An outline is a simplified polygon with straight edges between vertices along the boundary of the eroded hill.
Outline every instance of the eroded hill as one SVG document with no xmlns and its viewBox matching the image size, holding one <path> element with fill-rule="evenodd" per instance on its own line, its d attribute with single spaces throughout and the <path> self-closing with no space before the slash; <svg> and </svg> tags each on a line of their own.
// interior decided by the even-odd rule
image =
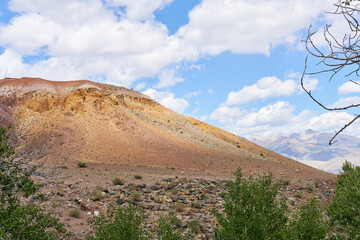
<svg viewBox="0 0 360 240">
<path fill-rule="evenodd" d="M 110 165 L 127 166 L 142 166 L 162 169 L 173 168 L 185 171 L 222 173 L 227 174 L 233 172 L 240 166 L 245 174 L 271 172 L 276 176 L 288 176 L 293 178 L 316 179 L 333 179 L 334 175 L 320 171 L 277 154 L 239 137 L 193 118 L 179 114 L 164 107 L 145 95 L 125 88 L 86 81 L 53 82 L 42 79 L 28 78 L 15 79 L 7 78 L 0 81 L 1 104 L 0 113 L 3 118 L 3 123 L 14 123 L 15 127 L 30 128 L 33 133 L 46 138 L 45 159 L 50 163 L 66 162 L 74 167 L 78 161 Z"/>
</svg>

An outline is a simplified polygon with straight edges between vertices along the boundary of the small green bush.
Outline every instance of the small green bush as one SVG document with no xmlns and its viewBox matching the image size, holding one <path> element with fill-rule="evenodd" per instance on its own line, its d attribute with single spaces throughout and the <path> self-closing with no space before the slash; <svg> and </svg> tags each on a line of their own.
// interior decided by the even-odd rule
<svg viewBox="0 0 360 240">
<path fill-rule="evenodd" d="M 201 223 L 200 222 L 198 219 L 192 219 L 192 220 L 188 222 L 188 225 L 192 232 L 196 234 L 200 232 Z"/>
<path fill-rule="evenodd" d="M 78 167 L 82 168 L 86 168 L 87 166 L 88 165 L 84 162 L 78 162 Z"/>
<path fill-rule="evenodd" d="M 71 209 L 69 212 L 69 216 L 76 218 L 80 218 L 82 217 L 82 213 L 81 210 L 77 209 Z"/>
<path fill-rule="evenodd" d="M 196 201 L 191 205 L 195 208 L 200 209 L 202 206 L 202 202 L 198 200 L 199 201 Z"/>
<path fill-rule="evenodd" d="M 140 175 L 137 174 L 133 176 L 135 177 L 133 178 L 137 179 L 141 179 L 144 178 Z"/>
<path fill-rule="evenodd" d="M 161 240 L 185 240 L 190 239 L 190 235 L 183 235 L 181 230 L 179 229 L 174 229 L 174 226 L 176 226 L 178 222 L 178 221 L 182 222 L 171 213 L 169 213 L 168 216 L 164 217 L 163 216 L 158 219 L 157 224 L 153 230 L 153 234 L 157 237 L 156 239 Z M 155 239 L 155 238 L 154 235 L 152 239 Z"/>
<path fill-rule="evenodd" d="M 142 199 L 141 193 L 139 192 L 133 192 L 131 195 L 131 196 L 133 200 L 133 201 L 140 202 Z"/>
<path fill-rule="evenodd" d="M 186 206 L 184 205 L 186 204 L 181 203 L 177 203 L 174 205 L 174 209 L 178 211 L 179 212 L 183 212 L 184 211 Z"/>
<path fill-rule="evenodd" d="M 93 194 L 94 195 L 94 199 L 95 201 L 99 201 L 105 198 L 106 194 L 105 196 L 103 192 L 100 188 L 96 188 Z"/>
<path fill-rule="evenodd" d="M 124 185 L 125 183 L 125 181 L 119 178 L 114 178 L 116 179 L 112 179 L 114 180 L 112 181 L 114 185 Z"/>
<path fill-rule="evenodd" d="M 173 195 L 175 195 L 177 192 L 178 191 L 176 187 L 174 187 L 170 189 L 169 192 Z"/>
<path fill-rule="evenodd" d="M 143 214 L 141 210 L 131 205 L 126 208 L 118 207 L 117 208 L 111 207 L 108 209 L 107 214 L 102 214 L 94 219 L 90 221 L 93 232 L 92 236 L 87 237 L 88 240 L 92 239 L 97 240 L 105 240 L 109 239 L 118 240 L 128 239 L 135 240 L 142 240 L 147 239 L 143 231 L 143 227 L 144 223 L 143 218 Z"/>
</svg>

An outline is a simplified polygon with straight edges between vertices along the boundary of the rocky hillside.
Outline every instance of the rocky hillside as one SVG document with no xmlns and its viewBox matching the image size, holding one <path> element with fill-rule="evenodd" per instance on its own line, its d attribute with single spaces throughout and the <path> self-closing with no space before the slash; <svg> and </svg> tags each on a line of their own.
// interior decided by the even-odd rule
<svg viewBox="0 0 360 240">
<path fill-rule="evenodd" d="M 275 176 L 289 176 L 301 179 L 329 179 L 335 177 L 331 174 L 326 173 L 287 158 L 225 131 L 192 118 L 179 114 L 164 107 L 148 97 L 138 92 L 119 87 L 86 81 L 51 82 L 43 79 L 27 78 L 15 79 L 7 78 L 0 81 L 0 90 L 1 96 L 0 113 L 3 118 L 2 123 L 13 123 L 17 129 L 29 129 L 34 139 L 45 139 L 43 148 L 46 163 L 65 163 L 70 167 L 76 167 L 79 161 L 98 164 L 126 166 L 141 166 L 160 169 L 176 169 L 184 171 L 224 174 L 229 174 L 240 166 L 245 174 L 269 172 L 273 172 Z"/>
</svg>

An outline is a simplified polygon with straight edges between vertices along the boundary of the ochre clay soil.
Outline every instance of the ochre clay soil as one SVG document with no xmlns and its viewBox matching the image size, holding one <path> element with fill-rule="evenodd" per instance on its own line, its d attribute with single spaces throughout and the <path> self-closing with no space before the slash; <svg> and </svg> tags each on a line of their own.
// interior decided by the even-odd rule
<svg viewBox="0 0 360 240">
<path fill-rule="evenodd" d="M 245 175 L 271 172 L 276 177 L 284 177 L 301 180 L 334 180 L 337 176 L 313 168 L 270 151 L 246 140 L 218 128 L 184 115 L 179 114 L 166 108 L 143 94 L 124 88 L 84 80 L 76 81 L 55 82 L 36 78 L 23 78 L 19 79 L 7 78 L 0 81 L 0 113 L 4 119 L 1 123 L 12 123 L 17 129 L 27 129 L 32 137 L 27 139 L 45 139 L 42 143 L 43 159 L 48 165 L 64 164 L 71 168 L 76 168 L 79 161 L 95 166 L 105 166 L 109 169 L 115 168 L 124 169 L 140 166 L 161 175 L 172 169 L 181 172 L 191 172 L 205 176 L 209 174 L 228 176 L 240 167 Z"/>
</svg>

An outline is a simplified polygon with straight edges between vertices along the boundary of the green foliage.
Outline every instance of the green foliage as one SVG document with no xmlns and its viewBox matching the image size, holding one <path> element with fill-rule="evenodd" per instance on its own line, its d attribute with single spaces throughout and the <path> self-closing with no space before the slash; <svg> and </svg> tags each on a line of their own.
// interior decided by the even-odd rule
<svg viewBox="0 0 360 240">
<path fill-rule="evenodd" d="M 9 199 L 8 203 L 0 203 L 0 239 L 24 239 L 31 240 L 54 239 L 60 239 L 61 235 L 65 234 L 66 231 L 63 225 L 55 218 L 49 214 L 43 213 L 42 208 L 31 203 L 27 204 L 21 204 L 18 198 L 14 197 L 14 198 Z"/>
<path fill-rule="evenodd" d="M 124 185 L 125 183 L 125 181 L 119 178 L 114 178 L 116 179 L 112 179 L 114 180 L 112 181 L 114 185 Z"/>
<path fill-rule="evenodd" d="M 318 204 L 314 198 L 309 203 L 302 205 L 289 225 L 289 229 L 286 229 L 285 234 L 287 235 L 285 239 L 294 240 L 320 240 L 325 238 L 329 231 L 329 227 L 328 223 L 323 214 Z"/>
<path fill-rule="evenodd" d="M 39 186 L 34 183 L 31 179 L 31 175 L 36 169 L 23 164 L 22 161 L 13 161 L 12 156 L 14 152 L 12 148 L 9 144 L 7 130 L 0 127 L 0 239 L 29 239 L 27 240 L 58 239 L 62 236 L 65 236 L 66 230 L 56 217 L 55 218 L 49 214 L 44 212 L 42 208 L 34 203 L 22 203 L 20 200 L 20 194 L 23 198 L 27 198 L 35 193 L 39 190 Z M 38 199 L 43 200 L 45 199 L 44 195 L 38 194 Z"/>
<path fill-rule="evenodd" d="M 8 144 L 9 138 L 9 133 L 10 127 L 4 128 L 0 127 L 0 157 L 5 156 L 3 157 L 7 157 L 13 154 L 13 150 L 11 146 Z"/>
<path fill-rule="evenodd" d="M 141 179 L 144 178 L 140 175 L 137 174 L 133 176 L 135 177 L 133 178 L 137 179 Z"/>
<path fill-rule="evenodd" d="M 285 202 L 276 198 L 279 190 L 279 184 L 273 184 L 271 175 L 260 177 L 256 179 L 252 177 L 248 179 L 242 178 L 241 170 L 239 168 L 236 173 L 236 178 L 235 182 L 228 182 L 228 194 L 224 196 L 225 204 L 225 214 L 214 212 L 219 223 L 219 227 L 215 229 L 215 239 L 227 240 L 234 239 L 280 239 L 284 227 L 287 221 L 286 213 L 287 209 Z"/>
<path fill-rule="evenodd" d="M 78 167 L 82 168 L 86 168 L 87 166 L 88 165 L 84 162 L 78 162 Z"/>
<path fill-rule="evenodd" d="M 199 232 L 200 232 L 201 223 L 200 222 L 198 219 L 192 219 L 192 220 L 188 222 L 188 225 L 192 232 L 196 234 Z"/>
<path fill-rule="evenodd" d="M 115 240 L 121 240 L 128 239 L 137 240 L 146 239 L 146 237 L 142 230 L 143 224 L 143 215 L 141 211 L 137 208 L 131 205 L 126 208 L 119 207 L 115 208 L 113 207 L 109 208 L 106 215 L 102 214 L 98 217 L 90 222 L 91 225 L 94 232 L 94 236 L 87 237 L 87 239 L 106 240 L 110 239 Z"/>
<path fill-rule="evenodd" d="M 346 161 L 342 168 L 341 172 L 338 176 L 338 180 L 337 185 L 335 191 L 335 199 L 331 202 L 328 210 L 331 218 L 332 223 L 337 225 L 341 227 L 348 235 L 350 239 L 360 239 L 360 168 L 358 165 L 357 167 Z"/>
<path fill-rule="evenodd" d="M 69 212 L 69 216 L 76 218 L 80 218 L 82 217 L 82 213 L 81 210 L 77 209 L 71 209 Z"/>
<path fill-rule="evenodd" d="M 179 219 L 175 217 L 171 212 L 168 216 L 164 217 L 160 217 L 157 222 L 157 226 L 153 229 L 153 232 L 156 236 L 158 240 L 183 240 L 190 239 L 190 236 L 187 235 L 183 236 L 181 230 L 173 228 L 177 225 L 177 221 L 179 221 Z"/>
</svg>

